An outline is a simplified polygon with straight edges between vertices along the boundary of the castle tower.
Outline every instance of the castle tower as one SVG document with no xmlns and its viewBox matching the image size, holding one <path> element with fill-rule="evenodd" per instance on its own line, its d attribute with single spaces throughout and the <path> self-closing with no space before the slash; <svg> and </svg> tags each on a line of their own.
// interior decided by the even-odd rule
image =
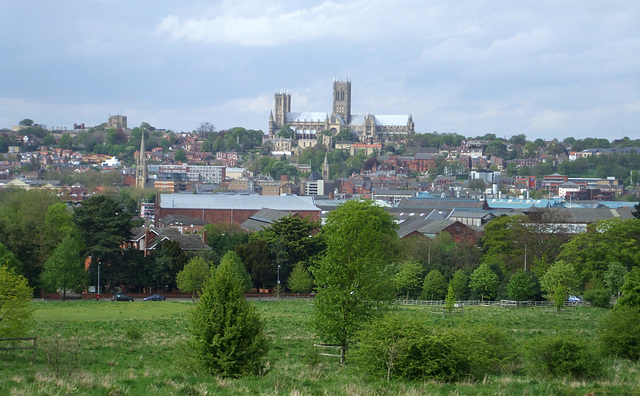
<svg viewBox="0 0 640 396">
<path fill-rule="evenodd" d="M 329 168 L 328 157 L 328 153 L 325 153 L 325 156 L 324 161 L 322 167 L 322 179 L 325 180 L 329 180 Z"/>
<path fill-rule="evenodd" d="M 148 177 L 148 170 L 146 161 L 145 146 L 145 130 L 142 131 L 141 146 L 139 154 L 137 161 L 136 174 L 136 188 L 144 188 Z"/>
<path fill-rule="evenodd" d="M 346 81 L 344 82 L 336 80 L 333 85 L 333 112 L 340 115 L 346 124 L 350 124 L 351 110 L 351 81 Z"/>
</svg>

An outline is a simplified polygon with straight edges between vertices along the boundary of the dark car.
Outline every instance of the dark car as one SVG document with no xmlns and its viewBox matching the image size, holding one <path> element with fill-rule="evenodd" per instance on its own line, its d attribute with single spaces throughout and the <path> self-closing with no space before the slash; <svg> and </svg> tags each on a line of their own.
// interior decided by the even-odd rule
<svg viewBox="0 0 640 396">
<path fill-rule="evenodd" d="M 116 294 L 110 299 L 113 301 L 134 301 L 134 299 L 124 294 Z"/>
<path fill-rule="evenodd" d="M 166 297 L 162 295 L 158 294 L 155 294 L 144 298 L 143 300 L 146 301 L 165 301 L 166 299 Z"/>
</svg>

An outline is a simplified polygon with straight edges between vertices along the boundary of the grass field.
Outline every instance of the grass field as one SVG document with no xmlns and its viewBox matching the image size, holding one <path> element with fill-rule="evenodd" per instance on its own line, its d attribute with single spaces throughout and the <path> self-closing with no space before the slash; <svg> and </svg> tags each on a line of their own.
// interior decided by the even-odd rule
<svg viewBox="0 0 640 396">
<path fill-rule="evenodd" d="M 268 357 L 268 368 L 265 375 L 232 380 L 191 373 L 184 360 L 183 345 L 188 336 L 188 314 L 195 304 L 190 302 L 109 302 L 83 301 L 35 303 L 34 327 L 29 336 L 39 336 L 38 358 L 33 364 L 31 351 L 18 351 L 15 356 L 0 353 L 0 395 L 301 395 L 586 395 L 627 395 L 640 394 L 640 376 L 638 364 L 612 359 L 606 360 L 607 369 L 604 377 L 593 381 L 554 380 L 535 376 L 523 370 L 511 375 L 491 376 L 476 382 L 469 381 L 455 384 L 391 381 L 356 374 L 348 364 L 340 365 L 334 358 L 314 356 L 313 349 L 314 335 L 307 323 L 313 307 L 305 300 L 256 301 L 258 309 L 266 320 L 268 334 L 273 341 Z M 516 342 L 523 343 L 535 336 L 567 332 L 597 338 L 597 324 L 609 311 L 596 308 L 579 308 L 575 314 L 546 313 L 540 308 L 503 309 L 495 307 L 467 307 L 463 316 L 449 317 L 431 316 L 427 307 L 399 307 L 402 315 L 417 316 L 436 326 L 447 327 L 490 324 L 506 329 Z M 61 357 L 76 356 L 78 368 L 69 375 L 65 370 L 72 365 L 61 363 L 58 379 L 54 373 L 54 364 L 47 363 L 44 352 L 54 350 L 56 339 L 63 348 L 77 348 L 77 354 L 62 352 Z"/>
</svg>

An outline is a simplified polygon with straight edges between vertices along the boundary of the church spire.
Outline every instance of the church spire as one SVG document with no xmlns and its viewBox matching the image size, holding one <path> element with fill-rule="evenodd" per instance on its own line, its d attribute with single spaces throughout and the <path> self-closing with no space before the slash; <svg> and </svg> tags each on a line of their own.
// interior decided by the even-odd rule
<svg viewBox="0 0 640 396">
<path fill-rule="evenodd" d="M 142 130 L 141 137 L 141 145 L 140 150 L 137 161 L 136 172 L 136 188 L 144 188 L 148 177 L 148 172 L 146 160 L 145 147 L 145 130 Z"/>
<path fill-rule="evenodd" d="M 328 155 L 328 151 L 325 155 L 324 161 L 322 167 L 322 179 L 325 180 L 329 180 L 329 170 Z"/>
</svg>

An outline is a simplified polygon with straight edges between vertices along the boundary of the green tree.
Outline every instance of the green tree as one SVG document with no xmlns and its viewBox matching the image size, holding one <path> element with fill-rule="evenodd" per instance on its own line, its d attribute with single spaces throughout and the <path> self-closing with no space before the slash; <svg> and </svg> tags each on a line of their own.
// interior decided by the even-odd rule
<svg viewBox="0 0 640 396">
<path fill-rule="evenodd" d="M 353 136 L 352 132 L 348 129 L 343 129 L 343 130 L 336 134 L 336 140 L 341 141 L 351 141 L 353 140 Z"/>
<path fill-rule="evenodd" d="M 481 299 L 483 302 L 485 294 L 488 298 L 492 298 L 496 293 L 499 282 L 499 278 L 491 269 L 487 263 L 481 265 L 471 274 L 469 286 L 473 290 L 481 294 Z"/>
<path fill-rule="evenodd" d="M 621 288 L 624 283 L 625 276 L 628 272 L 626 267 L 624 267 L 620 262 L 614 262 L 610 263 L 607 271 L 604 275 L 604 282 L 607 288 L 611 294 L 619 297 Z"/>
<path fill-rule="evenodd" d="M 105 195 L 97 195 L 85 200 L 81 206 L 75 209 L 73 218 L 82 239 L 92 259 L 90 270 L 91 277 L 97 273 L 97 262 L 107 264 L 101 267 L 105 270 L 105 276 L 108 272 L 108 263 L 118 263 L 121 258 L 121 244 L 130 238 L 132 226 L 132 215 L 128 212 L 114 199 Z M 106 283 L 107 279 L 103 276 L 102 280 Z"/>
<path fill-rule="evenodd" d="M 164 240 L 157 245 L 153 256 L 154 264 L 151 271 L 152 286 L 172 289 L 176 284 L 176 276 L 185 266 L 189 259 L 187 255 L 181 248 L 178 242 L 168 240 Z"/>
<path fill-rule="evenodd" d="M 411 294 L 420 288 L 421 280 L 423 269 L 420 263 L 415 260 L 410 260 L 406 261 L 402 261 L 398 266 L 398 269 L 394 277 L 394 281 L 399 291 L 406 295 L 406 299 L 409 299 Z"/>
<path fill-rule="evenodd" d="M 462 300 L 466 298 L 468 290 L 468 286 L 469 278 L 462 270 L 457 270 L 454 274 L 451 280 L 450 279 L 449 285 L 452 286 L 457 300 Z"/>
<path fill-rule="evenodd" d="M 356 332 L 364 323 L 379 316 L 393 299 L 395 294 L 392 282 L 393 263 L 397 255 L 397 226 L 390 215 L 382 208 L 370 200 L 352 200 L 339 205 L 337 209 L 329 213 L 322 234 L 327 248 L 319 263 L 311 269 L 316 281 L 317 293 L 314 303 L 313 322 L 316 330 L 321 339 L 339 344 L 343 361 L 348 346 L 352 341 Z"/>
<path fill-rule="evenodd" d="M 569 294 L 575 293 L 578 287 L 579 280 L 575 270 L 571 263 L 560 260 L 554 263 L 540 279 L 540 283 L 541 289 L 547 293 L 545 296 L 548 300 L 553 300 L 557 308 L 559 308 L 563 306 Z"/>
<path fill-rule="evenodd" d="M 276 268 L 280 264 L 280 273 L 281 279 L 288 279 L 292 268 L 299 262 L 308 262 L 315 256 L 324 249 L 324 245 L 320 236 L 314 235 L 315 231 L 319 228 L 320 224 L 306 217 L 285 216 L 275 221 L 271 226 L 256 233 L 253 237 L 263 241 L 268 244 L 271 254 L 271 261 Z"/>
<path fill-rule="evenodd" d="M 618 262 L 628 269 L 640 262 L 640 222 L 636 218 L 624 220 L 616 218 L 588 225 L 587 232 L 581 233 L 575 236 L 564 245 L 558 259 L 571 262 L 579 275 L 581 285 L 600 281 L 604 278 L 604 274 L 608 269 L 610 263 Z"/>
<path fill-rule="evenodd" d="M 221 266 L 224 261 L 229 264 L 236 272 L 238 278 L 242 280 L 243 292 L 249 291 L 253 285 L 251 278 L 238 254 L 233 251 L 228 251 L 223 257 L 221 261 Z"/>
<path fill-rule="evenodd" d="M 19 274 L 22 269 L 22 264 L 15 256 L 12 252 L 8 250 L 4 244 L 0 243 L 0 265 L 5 265 Z"/>
<path fill-rule="evenodd" d="M 197 256 L 190 259 L 181 271 L 177 272 L 176 281 L 178 289 L 184 291 L 192 293 L 192 300 L 194 300 L 195 294 L 196 291 L 201 290 L 206 280 L 210 275 L 210 267 L 206 260 Z"/>
<path fill-rule="evenodd" d="M 245 245 L 236 246 L 235 251 L 240 257 L 251 277 L 254 286 L 259 289 L 265 287 L 275 286 L 277 274 L 271 251 L 267 243 L 258 238 L 254 238 Z"/>
<path fill-rule="evenodd" d="M 43 286 L 49 291 L 62 291 L 62 301 L 66 301 L 66 292 L 69 290 L 81 290 L 87 283 L 87 273 L 84 267 L 84 258 L 83 253 L 85 249 L 84 245 L 77 235 L 67 235 L 55 249 L 51 257 L 45 262 L 43 271 L 41 276 Z"/>
<path fill-rule="evenodd" d="M 288 287 L 292 292 L 299 293 L 307 293 L 313 291 L 314 282 L 313 278 L 310 273 L 305 266 L 303 262 L 298 262 L 294 267 L 289 276 L 287 282 Z"/>
<path fill-rule="evenodd" d="M 636 308 L 640 307 L 640 267 L 635 267 L 624 276 L 624 282 L 620 289 L 622 294 L 622 295 L 617 301 L 614 308 L 618 309 L 620 307 L 632 307 Z"/>
<path fill-rule="evenodd" d="M 293 129 L 289 126 L 285 125 L 278 131 L 277 136 L 281 138 L 285 138 L 289 139 L 293 138 L 295 133 Z"/>
<path fill-rule="evenodd" d="M 447 288 L 447 283 L 444 277 L 440 271 L 435 269 L 428 273 L 424 280 L 423 284 L 423 288 L 421 298 L 425 300 L 442 300 L 445 296 Z"/>
<path fill-rule="evenodd" d="M 174 154 L 174 160 L 178 162 L 185 162 L 186 160 L 186 154 L 184 150 L 182 149 L 178 149 Z"/>
<path fill-rule="evenodd" d="M 73 139 L 69 133 L 64 133 L 60 138 L 59 142 L 58 143 L 59 147 L 63 149 L 71 149 L 73 144 Z"/>
<path fill-rule="evenodd" d="M 511 277 L 507 286 L 507 293 L 510 299 L 518 301 L 525 301 L 532 300 L 536 293 L 535 282 L 532 278 L 531 274 L 520 270 L 511 276 Z"/>
<path fill-rule="evenodd" d="M 191 319 L 191 330 L 193 338 L 189 341 L 197 368 L 207 373 L 224 377 L 236 378 L 245 375 L 259 374 L 264 366 L 263 358 L 268 351 L 268 340 L 264 331 L 264 322 L 254 307 L 244 297 L 244 281 L 239 274 L 233 259 L 223 259 L 218 267 L 212 272 L 212 276 L 206 283 L 201 297 Z"/>
<path fill-rule="evenodd" d="M 0 338 L 17 337 L 23 336 L 30 324 L 30 321 L 33 314 L 33 308 L 31 304 L 32 294 L 32 290 L 29 286 L 26 278 L 18 274 L 4 263 L 0 263 Z"/>
</svg>

